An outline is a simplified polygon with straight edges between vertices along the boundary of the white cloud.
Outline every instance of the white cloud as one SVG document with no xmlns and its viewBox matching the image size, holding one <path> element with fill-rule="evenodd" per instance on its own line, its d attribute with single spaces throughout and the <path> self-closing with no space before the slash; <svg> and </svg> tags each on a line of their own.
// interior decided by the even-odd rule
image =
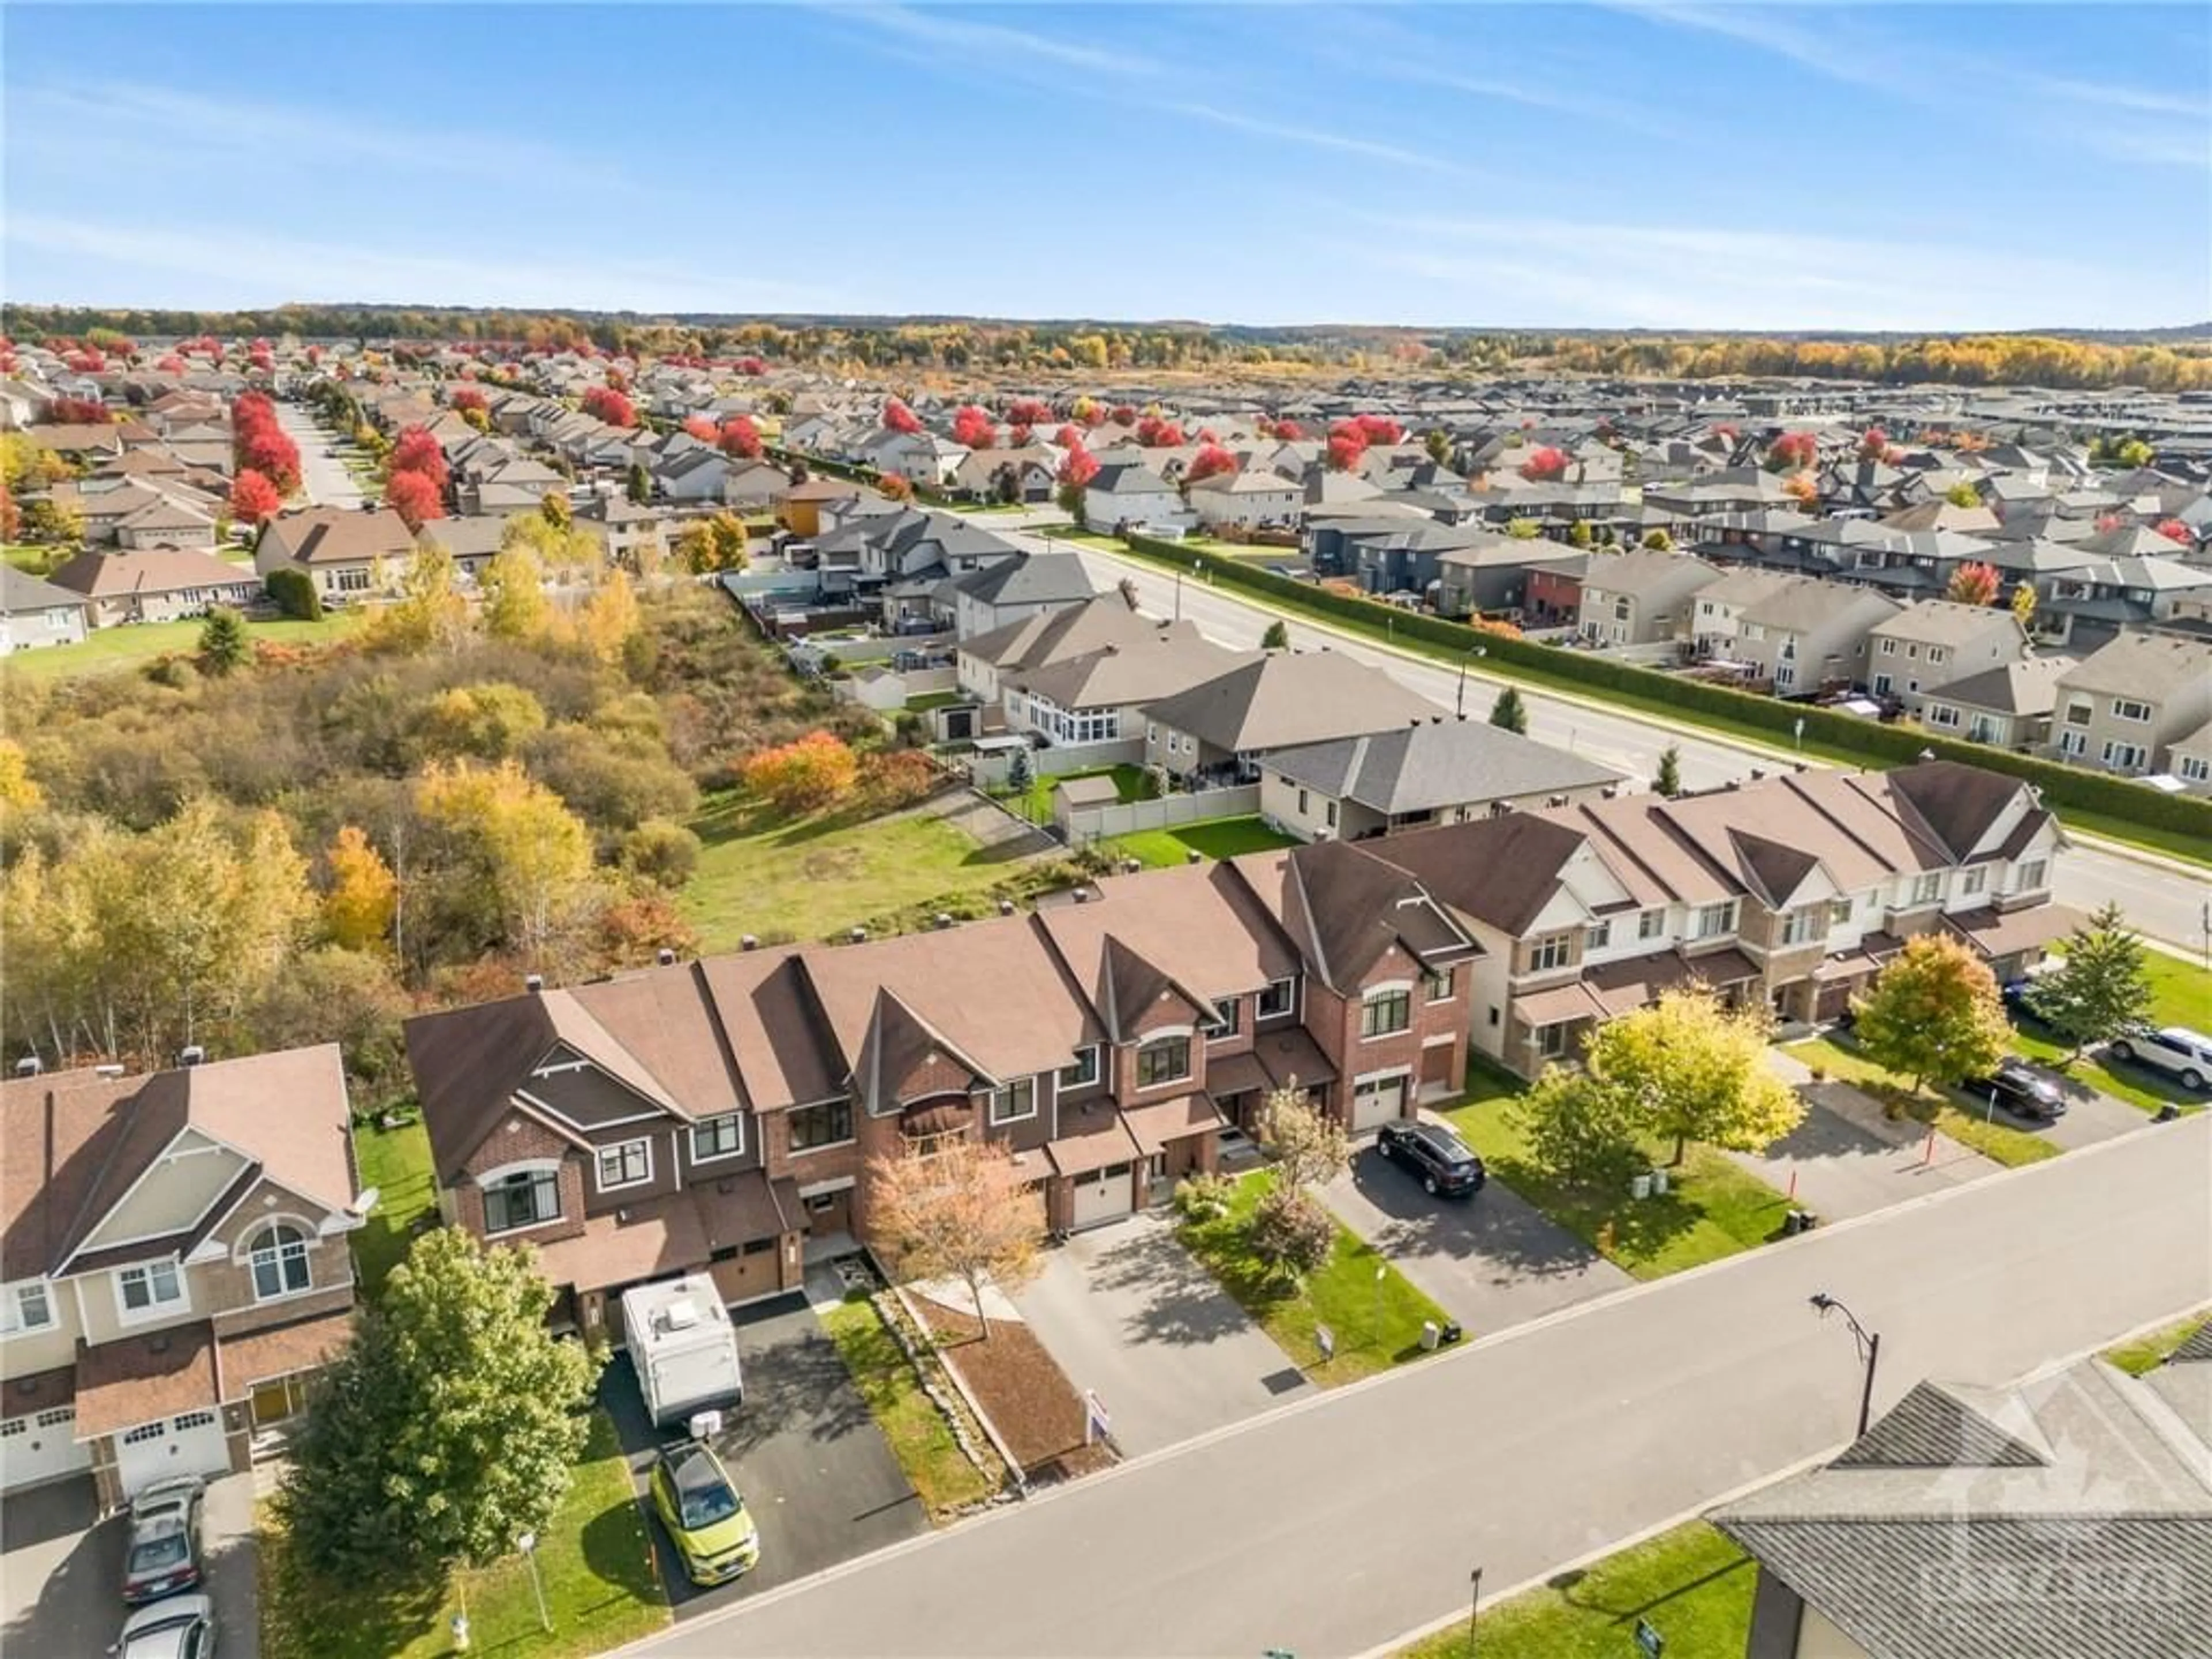
<svg viewBox="0 0 2212 1659">
<path fill-rule="evenodd" d="M 1163 110 L 1243 132 L 1430 172 L 1475 177 L 1474 171 L 1448 160 L 1384 142 L 1310 127 L 1274 122 L 1201 103 L 1170 103 L 1159 106 Z"/>
<path fill-rule="evenodd" d="M 763 276 L 711 277 L 702 271 L 611 260 L 572 266 L 533 258 L 418 253 L 298 240 L 247 232 L 211 235 L 204 227 L 169 228 L 16 214 L 5 222 L 5 239 L 21 283 L 21 249 L 63 257 L 76 281 L 55 300 L 222 308 L 318 301 L 645 311 L 835 311 L 847 303 L 841 292 Z M 88 292 L 107 283 L 118 284 L 118 293 Z M 99 261 L 97 278 L 84 267 Z"/>
<path fill-rule="evenodd" d="M 968 58 L 1014 53 L 1064 67 L 1113 74 L 1138 75 L 1157 72 L 1159 66 L 1145 58 L 1031 31 L 900 6 L 867 6 L 849 13 L 889 33 Z"/>
</svg>

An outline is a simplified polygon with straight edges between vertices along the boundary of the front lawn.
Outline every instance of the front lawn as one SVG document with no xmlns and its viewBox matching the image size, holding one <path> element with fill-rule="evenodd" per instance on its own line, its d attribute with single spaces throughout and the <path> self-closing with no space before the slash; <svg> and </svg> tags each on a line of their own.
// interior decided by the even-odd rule
<svg viewBox="0 0 2212 1659">
<path fill-rule="evenodd" d="M 1758 1570 L 1751 1559 L 1717 1529 L 1704 1522 L 1694 1522 L 1607 1558 L 1588 1569 L 1565 1573 L 1480 1613 L 1477 1644 L 1471 1648 L 1465 1620 L 1401 1651 L 1403 1659 L 1635 1659 L 1637 1620 L 1645 1620 L 1661 1637 L 1667 1654 L 1686 1659 L 1737 1659 L 1747 1644 Z"/>
<path fill-rule="evenodd" d="M 915 1369 L 866 1294 L 856 1293 L 842 1304 L 822 1310 L 821 1319 L 907 1476 L 933 1521 L 943 1522 L 962 1509 L 988 1498 L 996 1486 L 963 1452 L 940 1410 L 924 1390 Z"/>
<path fill-rule="evenodd" d="M 1850 1084 L 1881 1102 L 1893 1113 L 1934 1127 L 1949 1138 L 2008 1167 L 2017 1167 L 2057 1157 L 2062 1149 L 2045 1138 L 1992 1117 L 1986 1109 L 1963 1108 L 1948 1098 L 1912 1092 L 1908 1081 L 1873 1061 L 1856 1047 L 1823 1036 L 1784 1046 L 1784 1052 L 1810 1066 L 1822 1067 L 1829 1076 Z"/>
<path fill-rule="evenodd" d="M 1421 1356 L 1424 1322 L 1447 1323 L 1447 1316 L 1388 1263 L 1386 1258 L 1332 1217 L 1336 1239 L 1329 1261 L 1297 1285 L 1269 1273 L 1249 1249 L 1245 1235 L 1249 1218 L 1276 1179 L 1273 1170 L 1261 1170 L 1237 1182 L 1227 1213 L 1206 1222 L 1184 1222 L 1178 1230 L 1182 1240 L 1277 1343 L 1322 1388 L 1342 1385 Z M 1335 1339 L 1334 1358 L 1323 1360 L 1316 1335 L 1319 1326 L 1328 1326 Z"/>
<path fill-rule="evenodd" d="M 189 619 L 173 623 L 125 624 L 92 630 L 82 642 L 15 652 L 7 657 L 5 673 L 35 679 L 57 679 L 139 666 L 161 656 L 196 653 L 204 625 L 200 619 Z M 248 641 L 296 645 L 336 642 L 358 629 L 368 613 L 357 608 L 328 615 L 319 623 L 286 619 L 247 622 Z"/>
<path fill-rule="evenodd" d="M 2170 1104 L 2188 1112 L 2203 1109 L 2206 1101 L 2165 1074 L 2124 1062 L 2108 1062 L 2093 1052 L 2069 1066 L 2063 1064 L 2071 1049 L 2039 1023 L 2015 1021 L 2016 1048 L 2025 1055 L 2062 1072 L 2069 1078 L 2151 1114 Z M 2193 963 L 2154 949 L 2146 949 L 2146 970 L 2152 991 L 2150 1022 L 2160 1026 L 2179 1024 L 2203 1030 L 2212 1024 L 2212 975 Z"/>
<path fill-rule="evenodd" d="M 1137 831 L 1106 842 L 1108 849 L 1120 856 L 1136 858 L 1152 868 L 1186 864 L 1193 850 L 1209 859 L 1218 860 L 1297 845 L 1297 838 L 1271 829 L 1261 817 L 1250 815 L 1204 821 L 1166 829 Z"/>
<path fill-rule="evenodd" d="M 269 1505 L 259 1510 L 260 1650 L 266 1659 L 440 1659 L 453 1651 L 450 1620 L 465 1604 L 473 1652 L 510 1659 L 574 1659 L 619 1647 L 664 1628 L 670 1617 L 643 1516 L 634 1498 L 629 1470 L 610 1419 L 595 1412 L 585 1457 L 536 1553 L 553 1629 L 542 1631 L 529 1566 L 518 1556 L 461 1576 L 452 1594 L 392 1592 L 377 1587 L 313 1580 L 289 1558 L 286 1537 Z"/>
<path fill-rule="evenodd" d="M 696 871 L 679 899 L 679 908 L 699 932 L 705 951 L 734 949 L 748 933 L 771 942 L 825 939 L 854 925 L 894 920 L 897 912 L 926 911 L 933 905 L 973 915 L 986 913 L 985 894 L 1035 868 L 1033 862 L 981 845 L 965 831 L 923 810 L 881 818 L 830 813 L 787 819 L 737 793 L 710 801 L 690 824 L 704 843 Z"/>
<path fill-rule="evenodd" d="M 362 1124 L 353 1131 L 355 1157 L 362 1188 L 376 1188 L 380 1200 L 354 1239 L 358 1283 L 364 1296 L 374 1297 L 392 1267 L 404 1257 L 422 1218 L 435 1212 L 436 1194 L 431 1147 L 419 1117 L 388 1131 Z"/>
<path fill-rule="evenodd" d="M 2130 1376 L 2141 1376 L 2157 1367 L 2212 1320 L 2212 1312 L 2200 1311 L 2105 1352 L 2101 1357 Z"/>
<path fill-rule="evenodd" d="M 1716 1149 L 1692 1144 L 1680 1167 L 1667 1167 L 1673 1147 L 1655 1143 L 1644 1149 L 1654 1167 L 1667 1169 L 1669 1192 L 1637 1200 L 1626 1190 L 1596 1192 L 1561 1182 L 1537 1166 L 1529 1156 L 1526 1135 L 1511 1115 L 1516 1096 L 1501 1082 L 1492 1081 L 1493 1093 L 1443 1111 L 1469 1146 L 1483 1158 L 1491 1175 L 1633 1276 L 1650 1280 L 1753 1249 L 1778 1236 L 1790 1200 Z"/>
</svg>

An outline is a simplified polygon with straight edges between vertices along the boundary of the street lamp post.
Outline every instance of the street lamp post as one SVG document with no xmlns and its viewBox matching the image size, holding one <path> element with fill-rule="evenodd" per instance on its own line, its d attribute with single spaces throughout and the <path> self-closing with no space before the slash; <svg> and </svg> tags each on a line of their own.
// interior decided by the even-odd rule
<svg viewBox="0 0 2212 1659">
<path fill-rule="evenodd" d="M 1474 1659 L 1477 1646 L 1479 1609 L 1484 1569 L 1479 1565 L 1471 1570 L 1470 1578 L 1469 1619 L 1467 1645 L 1468 1659 Z"/>
<path fill-rule="evenodd" d="M 1880 1333 L 1869 1333 L 1844 1305 L 1825 1291 L 1815 1291 L 1809 1299 L 1810 1304 L 1824 1318 L 1831 1312 L 1841 1313 L 1853 1335 L 1856 1347 L 1864 1364 L 1863 1390 L 1857 1423 L 1857 1437 L 1864 1437 L 1869 1426 L 1872 1399 L 1881 1343 Z"/>
<path fill-rule="evenodd" d="M 1460 719 L 1465 719 L 1465 696 L 1469 660 L 1486 656 L 1486 649 L 1484 646 L 1477 645 L 1469 647 L 1462 656 L 1459 667 L 1455 713 Z"/>
</svg>

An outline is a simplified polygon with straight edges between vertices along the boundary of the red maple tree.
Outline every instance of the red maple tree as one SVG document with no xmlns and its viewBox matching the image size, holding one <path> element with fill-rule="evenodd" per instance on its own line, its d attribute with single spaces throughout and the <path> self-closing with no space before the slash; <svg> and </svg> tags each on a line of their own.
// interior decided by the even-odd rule
<svg viewBox="0 0 2212 1659">
<path fill-rule="evenodd" d="M 280 511 L 283 499 L 271 481 L 257 471 L 246 469 L 240 471 L 234 477 L 229 498 L 230 513 L 240 522 L 257 526 Z"/>
<path fill-rule="evenodd" d="M 469 411 L 489 412 L 489 401 L 485 392 L 473 386 L 462 386 L 455 389 L 449 396 L 448 404 L 456 411 L 465 413 Z"/>
<path fill-rule="evenodd" d="M 448 480 L 448 465 L 439 441 L 425 428 L 417 424 L 401 428 L 387 462 L 388 476 L 408 472 L 419 473 L 429 482 L 433 490 L 441 495 Z"/>
<path fill-rule="evenodd" d="M 1133 404 L 1122 404 L 1113 407 L 1110 412 L 1110 417 L 1115 423 L 1126 426 L 1133 425 L 1139 418 L 1139 411 Z"/>
<path fill-rule="evenodd" d="M 1355 427 L 1349 429 L 1340 428 L 1331 432 L 1327 442 L 1327 463 L 1331 471 L 1351 471 L 1358 469 L 1367 446 Z"/>
<path fill-rule="evenodd" d="M 1007 419 L 1012 424 L 1034 427 L 1048 422 L 1052 418 L 1052 411 L 1047 404 L 1033 398 L 1015 400 L 1007 410 Z"/>
<path fill-rule="evenodd" d="M 1088 484 L 1100 471 L 1100 462 L 1080 443 L 1070 447 L 1058 472 L 1058 481 L 1062 486 L 1080 489 Z"/>
<path fill-rule="evenodd" d="M 1269 428 L 1272 436 L 1279 441 L 1291 442 L 1301 441 L 1305 436 L 1303 429 L 1297 421 L 1285 418 L 1274 421 Z"/>
<path fill-rule="evenodd" d="M 703 444 L 713 445 L 717 441 L 718 428 L 711 417 L 700 414 L 687 417 L 682 424 L 682 431 Z"/>
<path fill-rule="evenodd" d="M 53 422 L 63 424 L 106 424 L 111 422 L 111 413 L 100 399 L 72 397 L 54 398 L 49 407 L 49 416 Z"/>
<path fill-rule="evenodd" d="M 425 522 L 445 517 L 442 499 L 428 477 L 419 471 L 394 471 L 386 480 L 384 491 L 386 503 L 395 511 L 410 531 L 419 531 Z"/>
<path fill-rule="evenodd" d="M 1569 464 L 1569 456 L 1557 447 L 1541 446 L 1529 452 L 1519 471 L 1523 478 L 1532 481 L 1556 481 L 1563 478 Z"/>
<path fill-rule="evenodd" d="M 921 430 L 921 422 L 903 402 L 896 398 L 886 400 L 882 411 L 881 423 L 884 429 L 902 434 L 915 434 Z"/>
<path fill-rule="evenodd" d="M 1136 438 L 1139 445 L 1146 447 L 1176 447 L 1185 443 L 1185 437 L 1179 423 L 1158 416 L 1146 416 L 1136 424 Z"/>
<path fill-rule="evenodd" d="M 717 442 L 725 453 L 745 459 L 758 459 L 763 453 L 763 439 L 756 424 L 748 416 L 739 415 L 725 423 L 718 434 Z"/>
<path fill-rule="evenodd" d="M 1811 432 L 1786 433 L 1775 441 L 1769 451 L 1769 461 L 1778 468 L 1789 469 L 1812 465 L 1817 455 L 1817 441 Z"/>
<path fill-rule="evenodd" d="M 582 395 L 581 404 L 584 410 L 608 425 L 626 429 L 633 428 L 637 424 L 635 405 L 623 392 L 611 385 L 588 387 Z"/>
<path fill-rule="evenodd" d="M 2193 546 L 2194 537 L 2189 526 L 2179 518 L 2169 518 L 2154 526 L 2155 532 L 2185 547 Z"/>
<path fill-rule="evenodd" d="M 955 441 L 971 450 L 990 449 L 996 445 L 998 434 L 996 420 L 987 410 L 977 405 L 969 404 L 956 410 L 952 423 L 952 434 Z"/>
<path fill-rule="evenodd" d="M 1237 459 L 1230 451 L 1217 443 L 1206 443 L 1192 460 L 1184 475 L 1188 482 L 1195 483 L 1212 477 L 1235 473 L 1238 469 Z"/>
</svg>

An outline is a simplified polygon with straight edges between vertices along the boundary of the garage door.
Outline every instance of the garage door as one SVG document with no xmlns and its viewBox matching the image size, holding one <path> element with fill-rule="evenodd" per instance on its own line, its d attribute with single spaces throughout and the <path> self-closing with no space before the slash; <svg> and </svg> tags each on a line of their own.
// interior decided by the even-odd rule
<svg viewBox="0 0 2212 1659">
<path fill-rule="evenodd" d="M 1400 1073 L 1381 1078 L 1364 1079 L 1354 1085 L 1352 1127 L 1355 1133 L 1376 1128 L 1384 1122 L 1402 1117 L 1407 1083 L 1406 1074 Z"/>
<path fill-rule="evenodd" d="M 90 1448 L 75 1440 L 75 1412 L 73 1407 L 61 1407 L 0 1420 L 0 1490 L 12 1490 L 82 1471 L 90 1466 Z"/>
<path fill-rule="evenodd" d="M 229 1471 L 228 1450 L 219 1419 L 214 1412 L 201 1411 L 141 1425 L 118 1437 L 118 1478 L 126 1498 L 156 1480 L 191 1474 L 216 1476 Z"/>
<path fill-rule="evenodd" d="M 1078 1178 L 1074 1183 L 1072 1226 L 1079 1230 L 1128 1216 L 1133 1211 L 1133 1185 L 1130 1164 L 1113 1164 L 1093 1174 Z"/>
</svg>

